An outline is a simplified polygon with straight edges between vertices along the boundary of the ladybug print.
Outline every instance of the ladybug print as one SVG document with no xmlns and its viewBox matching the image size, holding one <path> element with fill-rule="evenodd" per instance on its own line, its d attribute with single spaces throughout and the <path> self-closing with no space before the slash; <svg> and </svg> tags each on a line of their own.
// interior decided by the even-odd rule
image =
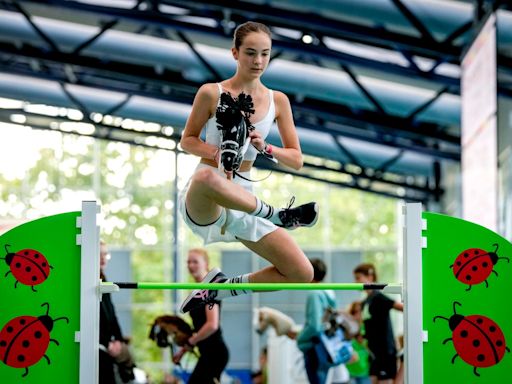
<svg viewBox="0 0 512 384">
<path fill-rule="evenodd" d="M 440 318 L 448 321 L 450 329 L 452 332 L 452 337 L 443 341 L 444 344 L 452 340 L 457 353 L 451 360 L 453 365 L 457 356 L 459 356 L 468 364 L 474 367 L 474 375 L 480 376 L 476 369 L 493 366 L 499 363 L 504 356 L 505 351 L 510 352 L 510 349 L 506 345 L 504 334 L 496 322 L 486 316 L 480 315 L 475 315 L 465 316 L 456 313 L 455 305 L 462 305 L 458 302 L 453 302 L 453 314 L 449 319 L 441 316 L 434 316 L 433 321 Z"/>
<path fill-rule="evenodd" d="M 504 257 L 499 257 L 496 253 L 498 249 L 498 244 L 494 244 L 495 250 L 490 252 L 476 248 L 467 249 L 458 255 L 454 263 L 449 267 L 453 269 L 453 273 L 457 280 L 468 285 L 467 292 L 471 289 L 472 285 L 481 284 L 479 283 L 485 282 L 487 288 L 488 286 L 487 279 L 492 272 L 498 277 L 498 273 L 494 270 L 494 265 L 501 259 L 507 260 L 508 263 L 510 258 Z"/>
<path fill-rule="evenodd" d="M 59 320 L 66 320 L 69 324 L 69 318 L 63 317 L 53 319 L 48 315 L 49 307 L 49 303 L 43 303 L 42 306 L 47 306 L 47 313 L 38 317 L 30 316 L 19 316 L 11 320 L 4 326 L 0 332 L 0 359 L 5 364 L 14 368 L 25 368 L 25 372 L 22 377 L 28 376 L 28 366 L 35 365 L 43 356 L 50 365 L 50 360 L 46 354 L 50 341 L 58 345 L 58 341 L 50 338 L 50 332 L 52 331 L 54 323 Z"/>
<path fill-rule="evenodd" d="M 6 276 L 11 272 L 16 279 L 15 286 L 16 289 L 18 282 L 31 287 L 34 292 L 36 292 L 34 286 L 43 283 L 48 278 L 50 271 L 53 267 L 49 265 L 48 261 L 42 253 L 36 250 L 30 249 L 23 249 L 14 253 L 9 252 L 8 248 L 11 245 L 5 245 L 6 254 L 5 258 L 0 258 L 5 260 L 10 269 L 5 275 Z"/>
</svg>

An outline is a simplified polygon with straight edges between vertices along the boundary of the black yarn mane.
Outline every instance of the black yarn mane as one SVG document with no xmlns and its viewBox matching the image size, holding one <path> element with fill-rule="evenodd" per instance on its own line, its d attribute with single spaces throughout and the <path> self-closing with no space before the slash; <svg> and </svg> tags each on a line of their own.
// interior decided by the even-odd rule
<svg viewBox="0 0 512 384">
<path fill-rule="evenodd" d="M 225 170 L 230 172 L 232 171 L 236 172 L 240 167 L 244 154 L 242 150 L 250 132 L 254 129 L 250 121 L 250 116 L 255 112 L 252 97 L 242 92 L 235 98 L 228 92 L 223 92 L 220 96 L 219 105 L 216 112 L 217 127 L 220 131 L 221 135 L 221 162 Z"/>
<path fill-rule="evenodd" d="M 229 92 L 223 92 L 220 97 L 220 102 L 216 112 L 217 126 L 219 130 L 227 131 L 232 129 L 234 127 L 238 127 L 243 119 L 248 127 L 252 127 L 249 118 L 255 112 L 254 105 L 251 95 L 246 95 L 245 93 L 241 92 L 237 98 L 233 98 Z"/>
</svg>

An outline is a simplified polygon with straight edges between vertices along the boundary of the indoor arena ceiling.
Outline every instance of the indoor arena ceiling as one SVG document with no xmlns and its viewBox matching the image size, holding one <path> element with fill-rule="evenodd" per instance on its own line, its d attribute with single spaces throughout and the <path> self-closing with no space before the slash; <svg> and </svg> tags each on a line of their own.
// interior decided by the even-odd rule
<svg viewBox="0 0 512 384">
<path fill-rule="evenodd" d="M 187 117 L 194 94 L 202 83 L 218 81 L 234 73 L 235 64 L 229 52 L 234 26 L 246 20 L 260 21 L 270 26 L 274 36 L 271 62 L 263 80 L 268 87 L 285 92 L 290 98 L 306 161 L 302 176 L 342 186 L 423 202 L 437 200 L 442 193 L 440 182 L 444 165 L 460 162 L 460 59 L 490 11 L 497 10 L 498 30 L 498 89 L 501 97 L 512 97 L 512 7 L 508 1 L 392 0 L 275 0 L 247 1 L 91 0 L 75 1 L 53 0 L 0 0 L 0 98 L 26 101 L 0 101 L 0 121 L 97 137 L 159 148 L 174 149 Z M 270 141 L 278 144 L 278 137 L 274 129 Z M 259 161 L 258 167 L 269 168 L 271 164 Z M 42 108 L 42 104 L 61 108 Z"/>
</svg>

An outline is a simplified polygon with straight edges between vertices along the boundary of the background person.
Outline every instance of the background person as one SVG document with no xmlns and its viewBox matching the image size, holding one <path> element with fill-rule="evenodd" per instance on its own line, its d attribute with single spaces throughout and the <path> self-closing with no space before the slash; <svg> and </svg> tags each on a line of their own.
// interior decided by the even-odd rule
<svg viewBox="0 0 512 384">
<path fill-rule="evenodd" d="M 319 336 L 324 329 L 323 324 L 323 319 L 325 311 L 328 307 L 336 308 L 336 298 L 332 290 L 319 290 L 310 291 L 307 297 L 306 306 L 305 325 L 298 335 L 291 330 L 287 336 L 294 338 L 296 337 L 299 349 L 303 352 L 306 372 L 310 384 L 325 384 L 327 380 L 328 368 L 320 362 L 315 349 L 315 344 L 319 342 Z M 327 267 L 323 261 L 315 258 L 310 260 L 313 267 L 313 283 L 320 283 L 324 279 L 327 272 Z"/>
<path fill-rule="evenodd" d="M 128 346 L 127 340 L 122 334 L 114 306 L 111 299 L 110 293 L 104 293 L 100 305 L 100 336 L 99 341 L 100 345 L 99 360 L 99 384 L 115 384 L 119 382 L 128 383 L 135 379 L 134 371 L 135 365 Z M 104 271 L 110 258 L 106 243 L 102 241 L 100 243 L 100 278 L 106 282 Z"/>
<path fill-rule="evenodd" d="M 395 378 L 397 371 L 397 349 L 390 316 L 390 311 L 393 309 L 403 311 L 403 303 L 393 300 L 386 296 L 382 292 L 375 290 L 365 291 L 366 297 L 362 303 L 362 316 L 365 332 L 365 337 L 368 342 L 368 347 L 371 353 L 370 358 L 370 376 L 373 384 L 392 384 Z M 374 265 L 369 263 L 362 263 L 353 270 L 355 281 L 359 283 L 373 283 L 377 282 L 377 273 Z"/>
<path fill-rule="evenodd" d="M 194 328 L 194 334 L 187 340 L 190 346 L 197 346 L 200 352 L 200 356 L 194 369 L 188 381 L 189 384 L 206 384 L 220 382 L 220 378 L 223 371 L 226 367 L 229 359 L 229 352 L 222 335 L 222 331 L 220 325 L 221 303 L 216 303 L 209 307 L 202 306 L 194 308 L 189 312 L 192 319 Z M 207 251 L 201 248 L 189 249 L 187 260 L 187 267 L 190 274 L 196 282 L 200 282 L 207 275 L 209 268 L 209 260 Z"/>
<path fill-rule="evenodd" d="M 348 312 L 359 324 L 359 332 L 353 336 L 351 341 L 354 352 L 354 357 L 346 366 L 349 372 L 351 380 L 350 384 L 371 384 L 371 380 L 369 374 L 369 351 L 367 345 L 367 341 L 364 337 L 364 325 L 362 317 L 362 304 L 359 300 L 351 303 Z"/>
</svg>

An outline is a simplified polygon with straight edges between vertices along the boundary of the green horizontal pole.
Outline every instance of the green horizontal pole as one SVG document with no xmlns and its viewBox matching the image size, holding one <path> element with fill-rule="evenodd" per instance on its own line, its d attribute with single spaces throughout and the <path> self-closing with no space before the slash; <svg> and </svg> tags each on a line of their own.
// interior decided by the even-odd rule
<svg viewBox="0 0 512 384">
<path fill-rule="evenodd" d="M 401 285 L 397 284 L 386 284 L 338 283 L 182 283 L 146 282 L 120 282 L 108 283 L 108 282 L 101 285 L 115 284 L 121 289 L 175 289 L 180 290 L 203 289 L 228 290 L 234 289 L 260 291 L 281 290 L 324 290 L 328 289 L 335 290 L 354 290 L 358 291 L 367 290 L 378 290 L 401 291 Z"/>
</svg>

